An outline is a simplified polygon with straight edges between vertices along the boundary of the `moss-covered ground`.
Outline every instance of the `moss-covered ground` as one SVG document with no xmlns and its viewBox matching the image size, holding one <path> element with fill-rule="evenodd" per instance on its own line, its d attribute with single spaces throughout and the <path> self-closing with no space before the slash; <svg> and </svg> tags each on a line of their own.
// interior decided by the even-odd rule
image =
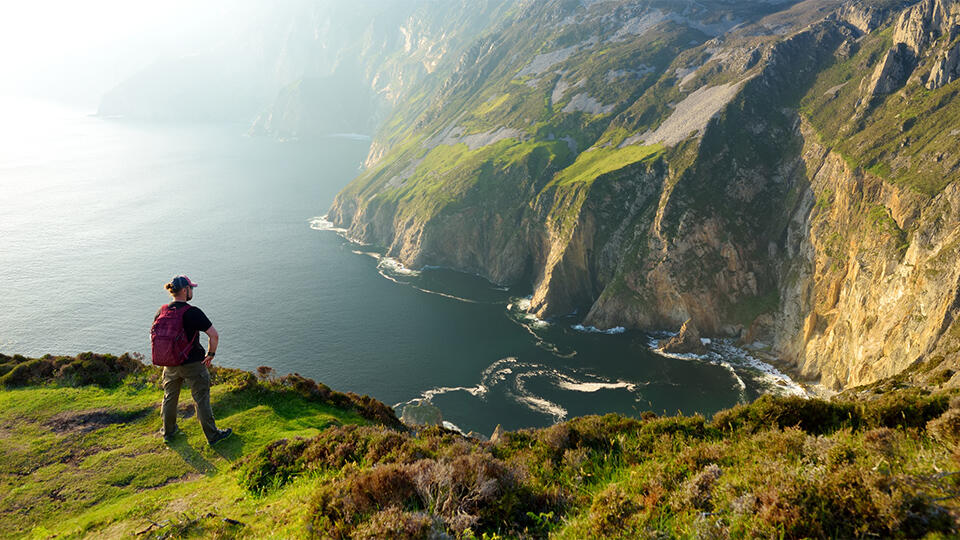
<svg viewBox="0 0 960 540">
<path fill-rule="evenodd" d="M 0 537 L 426 538 L 447 535 L 466 538 L 554 537 L 559 538 L 773 538 L 950 537 L 956 534 L 960 509 L 960 400 L 948 392 L 912 387 L 907 379 L 847 393 L 832 400 L 765 397 L 705 419 L 699 416 L 581 417 L 548 428 L 496 433 L 489 442 L 437 428 L 406 431 L 381 403 L 351 394 L 341 394 L 297 376 L 217 370 L 213 392 L 214 411 L 221 426 L 233 428 L 237 434 L 213 447 L 206 444 L 186 398 L 179 423 L 184 433 L 167 444 L 159 435 L 157 370 L 131 362 L 130 357 L 91 356 L 32 359 L 0 356 L 4 389 L 0 391 Z M 97 384 L 80 384 L 69 375 L 78 363 L 113 374 Z"/>
<path fill-rule="evenodd" d="M 163 393 L 157 386 L 159 370 L 134 364 L 126 369 L 113 369 L 113 385 L 108 377 L 99 384 L 76 386 L 62 376 L 74 365 L 85 364 L 90 369 L 122 363 L 130 358 L 85 354 L 83 362 L 70 357 L 35 359 L 0 356 L 0 371 L 5 388 L 0 393 L 0 532 L 0 537 L 130 537 L 147 530 L 150 536 L 236 534 L 251 537 L 297 537 L 303 521 L 293 514 L 299 493 L 296 482 L 279 497 L 254 497 L 240 487 L 232 470 L 237 460 L 277 439 L 312 436 L 331 425 L 372 423 L 360 414 L 367 413 L 345 394 L 323 392 L 323 386 L 309 387 L 301 377 L 256 379 L 251 374 L 222 369 L 213 372 L 212 405 L 220 427 L 231 427 L 236 434 L 212 447 L 208 444 L 195 417 L 192 399 L 185 388 L 181 395 L 179 425 L 182 431 L 167 444 L 160 435 L 159 405 Z M 7 376 L 26 371 L 15 366 L 34 367 L 34 373 L 18 378 Z"/>
</svg>

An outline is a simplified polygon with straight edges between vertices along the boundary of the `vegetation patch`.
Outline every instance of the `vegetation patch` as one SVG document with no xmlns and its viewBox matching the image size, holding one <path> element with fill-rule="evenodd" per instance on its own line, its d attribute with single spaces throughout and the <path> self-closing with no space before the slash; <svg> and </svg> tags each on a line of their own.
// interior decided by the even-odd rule
<svg viewBox="0 0 960 540">
<path fill-rule="evenodd" d="M 185 435 L 166 446 L 158 435 L 160 395 L 153 367 L 142 366 L 117 386 L 32 386 L 0 391 L 0 449 L 5 457 L 0 467 L 0 535 L 56 536 L 249 537 L 418 538 L 448 536 L 475 538 L 691 537 L 708 533 L 716 537 L 910 537 L 957 534 L 960 464 L 954 450 L 960 431 L 960 397 L 899 385 L 879 394 L 868 388 L 830 400 L 767 396 L 716 414 L 711 420 L 700 416 L 659 417 L 648 412 L 635 419 L 616 415 L 578 417 L 547 428 L 498 433 L 488 442 L 434 426 L 411 432 L 393 423 L 370 424 L 356 399 L 296 375 L 278 376 L 267 367 L 255 374 L 219 368 L 214 374 L 213 405 L 219 423 L 236 429 L 235 437 L 215 448 L 208 447 L 196 421 L 180 419 Z"/>
<path fill-rule="evenodd" d="M 574 163 L 560 172 L 555 178 L 554 183 L 561 186 L 576 183 L 591 183 L 599 176 L 622 168 L 634 163 L 653 160 L 663 153 L 664 147 L 659 144 L 645 146 L 633 145 L 622 148 L 596 148 L 579 155 Z"/>
</svg>

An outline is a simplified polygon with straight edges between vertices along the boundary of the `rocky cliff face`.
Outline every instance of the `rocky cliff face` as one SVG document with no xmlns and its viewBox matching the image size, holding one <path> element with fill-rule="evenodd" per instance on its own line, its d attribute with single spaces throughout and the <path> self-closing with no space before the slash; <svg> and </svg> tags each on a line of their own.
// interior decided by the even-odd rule
<svg viewBox="0 0 960 540">
<path fill-rule="evenodd" d="M 806 376 L 836 388 L 868 383 L 930 358 L 958 365 L 960 292 L 958 195 L 960 115 L 955 60 L 958 44 L 958 4 L 947 0 L 929 0 L 909 5 L 894 2 L 649 4 L 626 1 L 591 3 L 549 2 L 524 5 L 459 53 L 444 82 L 402 103 L 372 146 L 369 170 L 338 195 L 329 217 L 357 240 L 378 244 L 409 265 L 439 264 L 478 273 L 498 282 L 528 282 L 533 288 L 531 310 L 544 318 L 576 311 L 592 326 L 674 330 L 686 321 L 706 336 L 735 336 L 762 343 Z"/>
</svg>

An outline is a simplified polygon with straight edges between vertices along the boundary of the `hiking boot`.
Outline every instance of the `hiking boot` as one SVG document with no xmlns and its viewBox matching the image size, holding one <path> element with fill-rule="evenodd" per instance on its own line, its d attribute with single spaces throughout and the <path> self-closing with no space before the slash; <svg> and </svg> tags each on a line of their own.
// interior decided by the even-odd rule
<svg viewBox="0 0 960 540">
<path fill-rule="evenodd" d="M 208 444 L 213 445 L 229 437 L 232 433 L 232 428 L 227 428 L 225 429 L 219 430 L 217 435 L 211 441 L 210 439 Z"/>
<path fill-rule="evenodd" d="M 180 427 L 175 427 L 173 431 L 169 433 L 163 433 L 161 429 L 162 436 L 165 442 L 166 443 L 170 443 L 175 437 L 181 433 Z"/>
</svg>

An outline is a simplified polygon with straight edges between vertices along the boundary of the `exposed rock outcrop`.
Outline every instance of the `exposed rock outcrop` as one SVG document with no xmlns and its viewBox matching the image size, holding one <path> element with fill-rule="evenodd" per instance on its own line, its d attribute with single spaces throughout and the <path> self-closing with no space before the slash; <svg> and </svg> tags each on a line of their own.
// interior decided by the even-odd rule
<svg viewBox="0 0 960 540">
<path fill-rule="evenodd" d="M 890 49 L 885 55 L 874 71 L 867 88 L 866 94 L 871 97 L 889 94 L 902 87 L 915 67 L 915 58 L 909 47 L 901 43 Z"/>
<path fill-rule="evenodd" d="M 888 11 L 876 6 L 858 3 L 841 7 L 838 12 L 838 18 L 846 22 L 863 33 L 869 33 L 878 28 L 885 17 Z"/>
<path fill-rule="evenodd" d="M 660 348 L 666 352 L 677 353 L 687 353 L 702 354 L 706 352 L 706 348 L 696 327 L 691 320 L 687 320 L 681 327 L 677 334 L 665 340 L 661 340 L 659 344 Z"/>
<path fill-rule="evenodd" d="M 443 421 L 441 410 L 428 401 L 424 400 L 418 400 L 404 406 L 400 419 L 406 426 L 441 426 Z"/>
<path fill-rule="evenodd" d="M 960 78 L 960 41 L 939 55 L 933 67 L 926 83 L 926 87 L 931 90 L 935 90 Z"/>
<path fill-rule="evenodd" d="M 893 40 L 895 44 L 904 44 L 916 55 L 924 51 L 928 45 L 932 43 L 942 36 L 948 36 L 948 40 L 952 40 L 957 34 L 958 14 L 960 14 L 960 5 L 954 0 L 922 0 L 901 13 L 894 27 Z"/>
</svg>

